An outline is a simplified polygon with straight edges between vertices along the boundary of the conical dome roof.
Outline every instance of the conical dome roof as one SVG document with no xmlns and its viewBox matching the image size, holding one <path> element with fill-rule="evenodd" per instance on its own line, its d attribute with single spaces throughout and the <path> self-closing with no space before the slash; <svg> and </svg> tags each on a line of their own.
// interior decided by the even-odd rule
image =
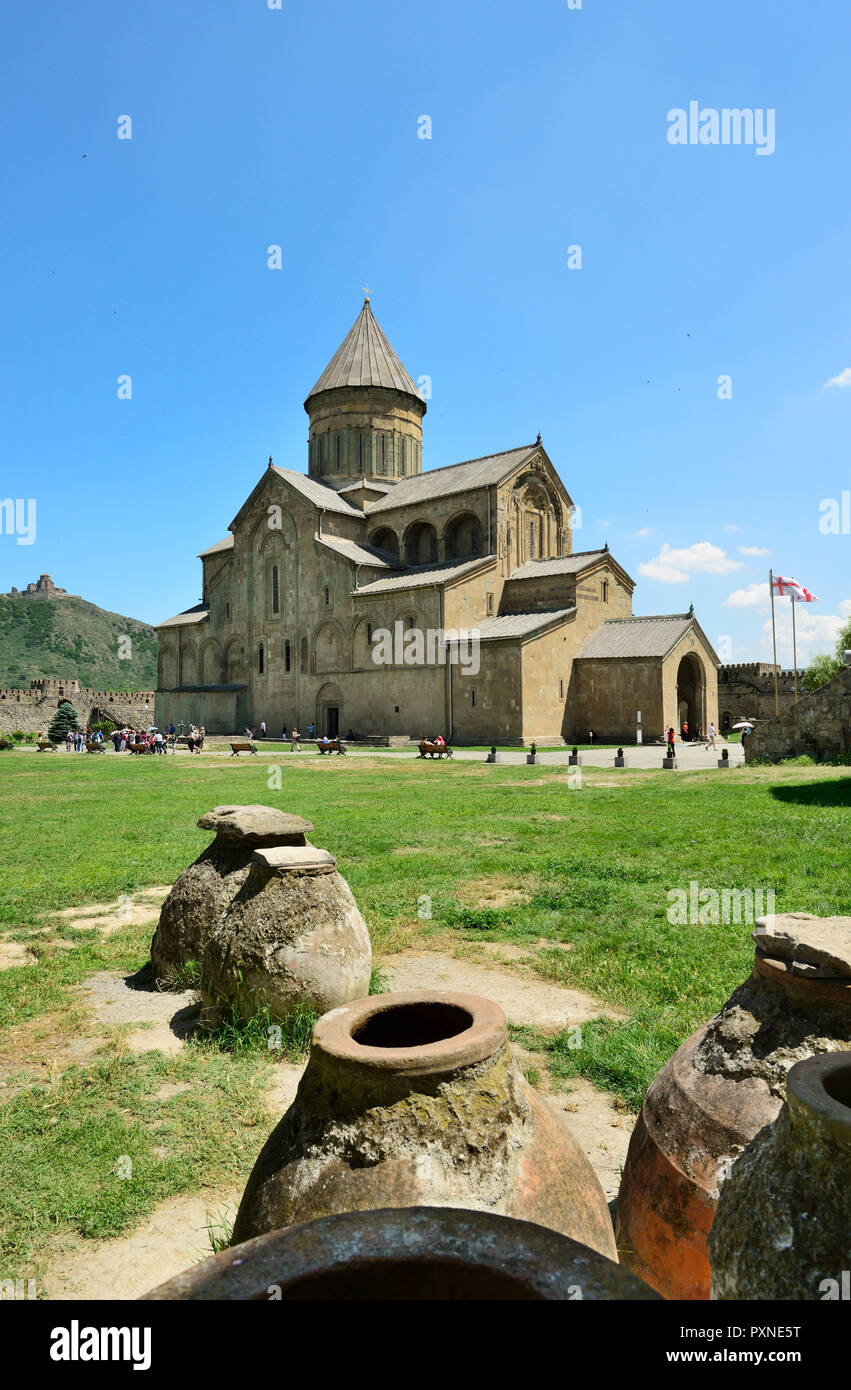
<svg viewBox="0 0 851 1390">
<path fill-rule="evenodd" d="M 413 396 L 423 402 L 423 398 L 374 317 L 368 297 L 355 323 L 310 392 L 305 405 L 317 394 L 324 391 L 349 387 L 373 387 L 393 389 Z"/>
</svg>

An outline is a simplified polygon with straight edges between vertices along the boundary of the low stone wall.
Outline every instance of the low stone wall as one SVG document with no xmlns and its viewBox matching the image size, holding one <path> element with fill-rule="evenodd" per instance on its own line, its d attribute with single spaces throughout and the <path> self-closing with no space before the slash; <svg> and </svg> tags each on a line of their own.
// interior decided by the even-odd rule
<svg viewBox="0 0 851 1390">
<path fill-rule="evenodd" d="M 802 696 L 797 703 L 778 717 L 757 726 L 746 740 L 746 761 L 750 762 L 757 758 L 773 761 L 806 754 L 820 761 L 851 753 L 851 668 L 845 667 L 835 679 L 816 691 Z"/>
</svg>

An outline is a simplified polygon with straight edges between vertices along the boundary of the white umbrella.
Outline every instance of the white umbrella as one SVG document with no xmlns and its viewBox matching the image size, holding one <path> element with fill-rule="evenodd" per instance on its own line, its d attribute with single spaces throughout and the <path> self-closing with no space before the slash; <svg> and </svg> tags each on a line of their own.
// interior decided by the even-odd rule
<svg viewBox="0 0 851 1390">
<path fill-rule="evenodd" d="M 751 729 L 755 726 L 749 721 L 743 721 L 732 725 L 733 730 L 744 729 Z"/>
</svg>

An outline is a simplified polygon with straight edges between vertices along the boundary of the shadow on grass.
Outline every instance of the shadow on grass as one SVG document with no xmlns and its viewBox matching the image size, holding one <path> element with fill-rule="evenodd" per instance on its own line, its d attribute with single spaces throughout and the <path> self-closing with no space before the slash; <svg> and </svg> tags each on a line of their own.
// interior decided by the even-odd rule
<svg viewBox="0 0 851 1390">
<path fill-rule="evenodd" d="M 776 785 L 771 788 L 771 795 L 779 801 L 809 806 L 840 807 L 851 807 L 851 777 L 845 777 L 837 780 L 789 785 Z"/>
</svg>

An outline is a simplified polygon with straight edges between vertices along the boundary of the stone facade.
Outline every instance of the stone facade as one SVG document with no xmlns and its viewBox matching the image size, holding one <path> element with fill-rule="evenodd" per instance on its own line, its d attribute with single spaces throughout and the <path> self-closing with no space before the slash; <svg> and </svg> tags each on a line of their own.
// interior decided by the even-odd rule
<svg viewBox="0 0 851 1390">
<path fill-rule="evenodd" d="M 765 759 L 776 761 L 789 757 L 808 755 L 819 761 L 851 754 L 851 667 L 847 666 L 833 680 L 815 692 L 806 693 L 779 717 L 758 725 L 746 739 L 746 760 Z"/>
<path fill-rule="evenodd" d="M 155 692 L 98 691 L 84 687 L 76 680 L 32 680 L 30 689 L 0 688 L 0 732 L 46 733 L 60 703 L 67 699 L 75 709 L 82 728 L 102 718 L 107 718 L 122 726 L 146 727 L 155 723 Z"/>
<path fill-rule="evenodd" d="M 232 732 L 265 719 L 269 734 L 314 723 L 319 733 L 416 739 L 442 731 L 459 743 L 579 738 L 586 723 L 602 739 L 634 736 L 635 692 L 628 663 L 621 672 L 610 660 L 584 678 L 584 648 L 603 628 L 629 626 L 633 646 L 641 637 L 641 689 L 648 735 L 661 737 L 665 719 L 677 724 L 678 676 L 683 654 L 699 666 L 700 705 L 691 722 L 717 721 L 716 674 L 718 660 L 691 612 L 664 619 L 648 633 L 645 620 L 632 619 L 633 581 L 607 549 L 573 552 L 573 502 L 540 441 L 423 474 L 421 442 L 425 402 L 379 328 L 368 304 L 304 403 L 311 423 L 307 475 L 270 464 L 220 542 L 203 552 L 203 602 L 159 625 L 158 712 L 163 723 L 195 721 L 213 732 Z M 379 659 L 383 633 L 391 634 L 391 659 Z M 458 646 L 440 642 L 453 634 L 479 634 Z"/>
</svg>

